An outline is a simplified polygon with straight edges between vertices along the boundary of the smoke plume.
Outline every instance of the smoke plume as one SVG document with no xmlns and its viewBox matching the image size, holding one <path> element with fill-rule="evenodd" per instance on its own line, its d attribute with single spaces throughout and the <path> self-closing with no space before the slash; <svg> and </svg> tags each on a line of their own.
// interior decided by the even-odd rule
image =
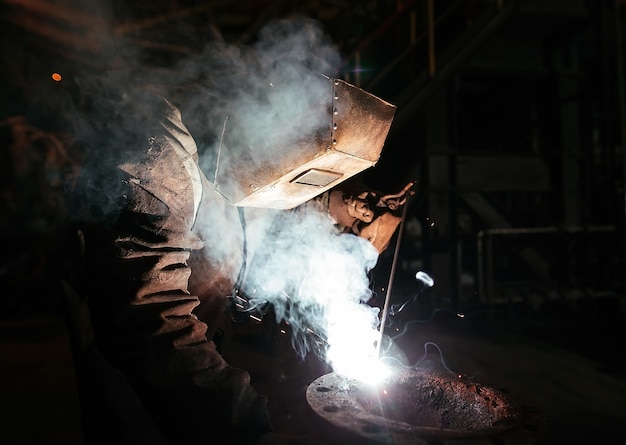
<svg viewBox="0 0 626 445">
<path fill-rule="evenodd" d="M 365 304 L 372 296 L 367 272 L 375 266 L 378 256 L 377 252 L 364 238 L 339 232 L 322 207 L 314 200 L 292 211 L 282 211 L 277 214 L 261 245 L 255 254 L 245 281 L 244 291 L 252 298 L 252 303 L 259 305 L 271 303 L 277 320 L 285 322 L 291 329 L 292 343 L 296 351 L 303 357 L 309 352 L 322 353 L 331 362 L 335 362 L 342 357 L 329 355 L 329 351 L 349 348 L 352 357 L 355 349 L 372 349 L 377 339 L 378 309 Z"/>
<path fill-rule="evenodd" d="M 73 119 L 77 141 L 84 143 L 86 151 L 97 154 L 97 164 L 85 167 L 91 205 L 104 214 L 114 213 L 121 203 L 111 198 L 119 195 L 109 187 L 117 181 L 102 170 L 103 158 L 133 160 L 133 151 L 144 144 L 155 115 L 160 112 L 156 101 L 145 100 L 145 90 L 155 91 L 177 105 L 198 147 L 200 169 L 211 182 L 229 181 L 228 175 L 220 175 L 219 156 L 223 155 L 260 165 L 268 165 L 282 156 L 281 151 L 329 126 L 327 111 L 319 108 L 329 94 L 329 87 L 322 75 L 333 77 L 339 68 L 340 54 L 317 22 L 302 16 L 271 22 L 260 33 L 256 42 L 246 47 L 218 41 L 208 43 L 201 53 L 168 67 L 143 66 L 139 55 L 115 42 L 108 42 L 119 63 L 97 76 L 77 77 L 77 83 L 81 90 L 83 111 Z M 257 304 L 271 303 L 277 319 L 291 326 L 294 349 L 303 356 L 315 348 L 312 338 L 322 339 L 320 352 L 335 366 L 348 355 L 339 351 L 372 351 L 377 340 L 378 310 L 363 303 L 371 297 L 368 272 L 377 262 L 377 251 L 363 239 L 353 235 L 340 234 L 324 209 L 313 202 L 292 211 L 258 212 L 248 222 L 248 243 L 256 248 L 246 271 L 245 288 Z M 237 239 L 226 234 L 229 229 L 241 231 L 239 220 L 206 230 L 214 235 L 207 242 L 212 265 L 227 261 L 231 251 L 242 247 L 221 245 L 219 240 Z"/>
<path fill-rule="evenodd" d="M 190 128 L 202 129 L 198 141 L 202 168 L 209 179 L 218 182 L 229 179 L 220 175 L 218 156 L 226 154 L 232 158 L 268 167 L 283 155 L 280 151 L 297 145 L 303 138 L 312 137 L 318 129 L 329 129 L 328 110 L 320 110 L 320 105 L 327 102 L 330 92 L 321 75 L 333 76 L 339 65 L 340 56 L 317 22 L 298 17 L 271 23 L 262 30 L 256 43 L 249 47 L 234 47 L 220 42 L 207 46 L 200 59 L 186 61 L 178 70 L 194 77 L 202 89 L 192 88 L 184 107 Z M 254 246 L 243 285 L 253 304 L 261 305 L 271 304 L 276 321 L 289 325 L 292 344 L 298 354 L 318 353 L 337 369 L 346 364 L 342 360 L 354 361 L 354 352 L 370 353 L 378 339 L 378 309 L 365 304 L 371 297 L 368 273 L 376 264 L 378 253 L 365 240 L 356 236 L 339 233 L 324 209 L 313 201 L 291 211 L 247 211 L 248 244 Z M 216 246 L 213 252 L 227 251 Z"/>
</svg>

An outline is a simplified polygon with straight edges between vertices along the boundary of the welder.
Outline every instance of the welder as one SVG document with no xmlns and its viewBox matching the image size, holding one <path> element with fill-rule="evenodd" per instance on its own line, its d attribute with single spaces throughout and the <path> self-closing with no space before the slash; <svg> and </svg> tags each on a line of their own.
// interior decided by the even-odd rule
<svg viewBox="0 0 626 445">
<path fill-rule="evenodd" d="M 88 313 L 80 335 L 92 382 L 108 399 L 115 397 L 117 377 L 92 377 L 108 368 L 130 385 L 131 396 L 121 395 L 112 411 L 122 411 L 135 403 L 143 407 L 166 443 L 254 443 L 271 438 L 271 424 L 265 398 L 251 386 L 249 372 L 227 365 L 213 340 L 247 254 L 245 223 L 248 209 L 289 211 L 312 202 L 335 221 L 339 230 L 366 238 L 377 252 L 384 251 L 400 222 L 397 204 L 407 190 L 389 196 L 365 188 L 341 187 L 345 181 L 376 162 L 396 108 L 351 85 L 330 78 L 321 81 L 345 89 L 347 95 L 365 102 L 350 105 L 339 125 L 343 133 L 331 136 L 327 143 L 312 136 L 310 146 L 291 150 L 300 163 L 288 162 L 283 172 L 273 163 L 271 179 L 249 188 L 249 182 L 263 175 L 257 170 L 246 176 L 245 153 L 229 159 L 222 153 L 221 176 L 201 165 L 195 140 L 183 121 L 179 108 L 158 94 L 142 92 L 118 96 L 114 114 L 97 129 L 101 137 L 93 137 L 91 149 L 103 155 L 94 162 L 95 167 L 84 166 L 82 179 L 76 182 L 74 217 L 82 268 L 71 285 L 80 297 L 75 307 Z M 89 443 L 134 434 L 151 437 L 139 429 L 137 419 L 121 419 L 129 424 L 125 431 L 115 431 L 114 424 L 99 414 L 84 419 Z M 324 155 L 339 148 L 344 140 L 355 146 L 371 144 L 372 158 L 354 167 L 350 159 L 359 157 L 348 153 L 345 160 L 324 161 Z M 342 118 L 324 106 L 330 128 Z M 228 172 L 229 161 L 235 168 Z M 110 150 L 114 138 L 116 150 Z"/>
</svg>

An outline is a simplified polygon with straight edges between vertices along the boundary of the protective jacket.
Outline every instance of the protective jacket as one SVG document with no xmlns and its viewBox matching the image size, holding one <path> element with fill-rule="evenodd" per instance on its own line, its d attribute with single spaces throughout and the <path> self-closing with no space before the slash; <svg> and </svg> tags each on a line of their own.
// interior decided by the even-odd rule
<svg viewBox="0 0 626 445">
<path fill-rule="evenodd" d="M 123 150 L 112 148 L 120 140 L 110 124 L 106 146 L 113 159 L 106 162 L 99 161 L 100 174 L 96 175 L 93 169 L 87 169 L 78 192 L 92 212 L 83 223 L 87 272 L 84 286 L 93 325 L 94 343 L 104 356 L 127 377 L 134 390 L 168 441 L 172 443 L 197 443 L 200 437 L 211 438 L 211 444 L 222 437 L 230 443 L 254 443 L 254 439 L 270 429 L 266 400 L 253 389 L 247 372 L 230 366 L 224 361 L 212 339 L 242 261 L 243 232 L 230 229 L 240 225 L 238 211 L 215 192 L 198 166 L 196 143 L 183 123 L 179 110 L 163 99 L 150 97 L 149 112 L 132 117 L 134 139 L 122 140 Z M 203 254 L 209 248 L 211 255 Z"/>
</svg>

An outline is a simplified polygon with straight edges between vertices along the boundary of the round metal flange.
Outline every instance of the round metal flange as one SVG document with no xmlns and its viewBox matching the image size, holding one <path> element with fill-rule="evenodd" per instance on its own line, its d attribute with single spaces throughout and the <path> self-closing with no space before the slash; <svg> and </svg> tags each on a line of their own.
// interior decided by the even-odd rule
<svg viewBox="0 0 626 445">
<path fill-rule="evenodd" d="M 333 373 L 326 374 L 318 378 L 309 385 L 306 392 L 307 401 L 312 410 L 327 423 L 342 432 L 368 443 L 383 444 L 452 445 L 457 443 L 467 445 L 501 445 L 530 444 L 536 442 L 541 429 L 542 419 L 537 411 L 517 405 L 503 392 L 451 374 L 437 371 L 413 369 L 397 373 L 390 379 L 381 384 L 371 385 Z"/>
</svg>

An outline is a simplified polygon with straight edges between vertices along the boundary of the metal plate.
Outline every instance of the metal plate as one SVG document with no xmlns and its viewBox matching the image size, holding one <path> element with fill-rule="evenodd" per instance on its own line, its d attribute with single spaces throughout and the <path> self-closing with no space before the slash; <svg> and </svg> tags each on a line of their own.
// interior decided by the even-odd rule
<svg viewBox="0 0 626 445">
<path fill-rule="evenodd" d="M 306 394 L 307 401 L 314 412 L 331 425 L 369 443 L 394 444 L 431 444 L 433 439 L 440 443 L 488 444 L 493 443 L 533 443 L 539 428 L 519 429 L 522 419 L 526 419 L 525 412 L 500 391 L 464 379 L 458 376 L 437 371 L 413 370 L 400 372 L 384 384 L 375 387 L 334 373 L 323 375 L 309 385 Z M 519 438 L 522 442 L 512 439 Z"/>
</svg>

